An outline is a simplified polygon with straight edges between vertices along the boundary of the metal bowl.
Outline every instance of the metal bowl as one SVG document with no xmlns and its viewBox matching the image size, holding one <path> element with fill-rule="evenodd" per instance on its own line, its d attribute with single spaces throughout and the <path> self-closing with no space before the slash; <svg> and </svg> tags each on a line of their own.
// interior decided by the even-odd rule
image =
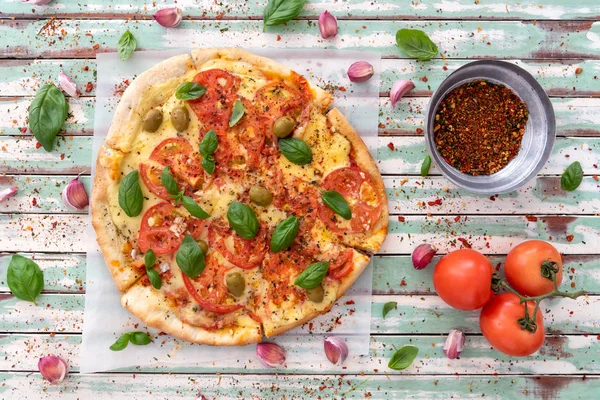
<svg viewBox="0 0 600 400">
<path fill-rule="evenodd" d="M 458 69 L 446 78 L 432 96 L 428 109 L 425 135 L 427 148 L 433 160 L 444 176 L 458 186 L 472 192 L 482 194 L 496 194 L 514 191 L 531 179 L 541 170 L 550 155 L 555 139 L 555 117 L 552 105 L 544 90 L 534 78 L 527 72 L 514 64 L 498 61 L 485 60 L 469 63 Z M 446 162 L 436 148 L 433 129 L 435 120 L 435 116 L 440 103 L 450 91 L 470 81 L 484 79 L 490 82 L 504 85 L 512 90 L 527 106 L 529 115 L 519 153 L 507 166 L 494 174 L 474 176 L 461 172 Z"/>
</svg>

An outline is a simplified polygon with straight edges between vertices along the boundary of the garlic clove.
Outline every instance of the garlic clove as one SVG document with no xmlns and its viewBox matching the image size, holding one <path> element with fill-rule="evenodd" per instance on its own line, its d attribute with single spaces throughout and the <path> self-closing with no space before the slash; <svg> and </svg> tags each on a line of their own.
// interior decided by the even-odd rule
<svg viewBox="0 0 600 400">
<path fill-rule="evenodd" d="M 179 25 L 182 19 L 182 11 L 177 7 L 173 7 L 162 9 L 156 12 L 153 17 L 160 25 L 167 28 L 171 28 L 175 27 Z"/>
<path fill-rule="evenodd" d="M 325 337 L 324 343 L 324 347 L 326 356 L 331 363 L 335 365 L 342 365 L 346 359 L 348 355 L 348 347 L 345 341 L 337 337 L 333 336 Z"/>
<path fill-rule="evenodd" d="M 65 361 L 59 357 L 54 355 L 51 355 L 40 358 L 38 362 L 38 368 L 40 372 L 44 377 L 47 380 L 52 384 L 57 384 L 63 381 L 66 376 L 68 369 L 68 367 Z"/>
<path fill-rule="evenodd" d="M 256 352 L 258 356 L 261 361 L 266 367 L 273 368 L 281 366 L 285 362 L 286 358 L 286 351 L 280 346 L 274 343 L 270 342 L 262 342 L 257 344 Z"/>
<path fill-rule="evenodd" d="M 58 77 L 58 81 L 60 86 L 66 93 L 72 97 L 77 98 L 79 97 L 80 93 L 76 85 L 72 79 L 62 71 L 61 71 Z"/>
<path fill-rule="evenodd" d="M 321 35 L 324 39 L 332 38 L 336 36 L 338 32 L 338 26 L 337 19 L 330 13 L 326 10 L 327 11 L 322 12 L 318 20 L 318 24 Z"/>
<path fill-rule="evenodd" d="M 26 3 L 36 5 L 45 5 L 51 2 L 53 0 L 22 0 L 23 3 Z"/>
<path fill-rule="evenodd" d="M 429 244 L 423 244 L 414 249 L 412 255 L 412 259 L 413 267 L 418 270 L 425 268 L 431 261 L 435 255 L 437 251 L 435 247 Z"/>
<path fill-rule="evenodd" d="M 83 183 L 78 180 L 79 176 L 69 182 L 69 183 L 64 189 L 62 193 L 62 198 L 65 205 L 70 208 L 74 210 L 82 210 L 89 205 L 89 199 Z"/>
<path fill-rule="evenodd" d="M 465 336 L 463 332 L 452 328 L 443 346 L 443 350 L 446 356 L 450 359 L 454 359 L 459 357 L 464 348 Z"/>
<path fill-rule="evenodd" d="M 13 196 L 17 193 L 18 190 L 17 187 L 9 187 L 11 188 L 7 188 L 0 191 L 0 202 L 5 200 Z"/>
<path fill-rule="evenodd" d="M 411 90 L 415 88 L 415 85 L 409 80 L 397 80 L 393 85 L 390 92 L 390 99 L 393 109 L 397 102 L 407 93 Z"/>
<path fill-rule="evenodd" d="M 368 80 L 372 77 L 374 73 L 374 69 L 372 65 L 365 61 L 359 61 L 352 64 L 349 68 L 347 72 L 349 79 L 353 82 L 359 83 L 364 82 Z"/>
</svg>

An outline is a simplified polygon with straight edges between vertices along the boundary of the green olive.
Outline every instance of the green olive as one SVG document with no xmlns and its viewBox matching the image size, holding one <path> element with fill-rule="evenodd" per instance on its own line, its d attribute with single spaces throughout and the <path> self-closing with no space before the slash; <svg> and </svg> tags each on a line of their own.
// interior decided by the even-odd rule
<svg viewBox="0 0 600 400">
<path fill-rule="evenodd" d="M 257 205 L 261 206 L 266 207 L 272 203 L 273 197 L 270 191 L 264 187 L 259 185 L 255 185 L 251 187 L 249 193 L 249 197 L 252 202 Z"/>
<path fill-rule="evenodd" d="M 226 284 L 229 291 L 232 295 L 236 297 L 240 297 L 244 293 L 245 287 L 245 281 L 244 277 L 241 273 L 237 272 L 233 272 L 228 274 L 226 278 Z"/>
<path fill-rule="evenodd" d="M 295 126 L 295 121 L 291 117 L 287 116 L 283 116 L 276 120 L 273 127 L 273 130 L 276 137 L 281 138 L 287 137 L 293 130 Z"/>
<path fill-rule="evenodd" d="M 198 240 L 197 242 L 203 254 L 206 255 L 208 251 L 208 244 L 203 240 Z"/>
<path fill-rule="evenodd" d="M 188 129 L 190 121 L 189 114 L 187 108 L 183 107 L 175 107 L 171 112 L 171 121 L 173 125 L 178 132 L 182 132 Z"/>
<path fill-rule="evenodd" d="M 156 109 L 151 109 L 145 114 L 143 121 L 143 130 L 150 132 L 155 132 L 160 126 L 162 124 L 163 116 L 161 111 Z"/>
<path fill-rule="evenodd" d="M 322 285 L 319 285 L 312 289 L 306 289 L 306 293 L 308 298 L 312 301 L 316 303 L 319 303 L 323 301 L 324 297 L 324 290 Z"/>
</svg>

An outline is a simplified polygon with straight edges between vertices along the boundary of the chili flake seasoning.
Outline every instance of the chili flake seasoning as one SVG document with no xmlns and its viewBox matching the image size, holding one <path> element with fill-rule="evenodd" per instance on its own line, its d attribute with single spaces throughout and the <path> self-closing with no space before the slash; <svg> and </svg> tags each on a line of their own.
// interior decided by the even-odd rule
<svg viewBox="0 0 600 400">
<path fill-rule="evenodd" d="M 507 87 L 482 80 L 475 80 L 453 90 L 441 101 L 435 117 L 434 131 L 436 147 L 446 162 L 462 172 L 473 175 L 488 175 L 496 173 L 507 165 L 519 152 L 528 117 L 528 110 L 524 102 Z"/>
</svg>

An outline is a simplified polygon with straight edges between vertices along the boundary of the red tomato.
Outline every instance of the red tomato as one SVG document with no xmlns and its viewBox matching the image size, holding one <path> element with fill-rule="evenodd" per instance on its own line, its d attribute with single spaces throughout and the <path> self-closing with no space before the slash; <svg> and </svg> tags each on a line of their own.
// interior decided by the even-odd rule
<svg viewBox="0 0 600 400">
<path fill-rule="evenodd" d="M 529 296 L 540 296 L 551 292 L 554 288 L 552 280 L 542 276 L 542 272 L 544 263 L 549 263 L 543 268 L 552 267 L 557 268 L 556 279 L 557 286 L 560 286 L 562 279 L 562 258 L 559 252 L 550 244 L 546 242 L 538 240 L 530 240 L 522 243 L 511 250 L 508 254 L 505 261 L 504 271 L 509 284 L 521 294 Z"/>
<path fill-rule="evenodd" d="M 161 178 L 162 169 L 158 168 L 155 166 L 143 163 L 141 163 L 139 171 L 141 178 L 148 190 L 160 198 L 166 200 L 170 200 L 170 194 L 164 186 L 162 185 Z"/>
<path fill-rule="evenodd" d="M 232 145 L 231 150 L 237 154 L 232 155 L 234 160 L 246 164 L 247 169 L 257 170 L 263 157 L 262 151 L 265 144 L 265 133 L 269 124 L 268 120 L 257 113 L 253 104 L 245 99 L 241 99 L 245 109 L 242 119 L 231 129 L 229 139 L 234 138 L 245 150 L 246 155 L 244 156 L 237 145 Z"/>
<path fill-rule="evenodd" d="M 340 279 L 349 274 L 353 269 L 354 265 L 352 257 L 353 257 L 353 249 L 346 249 L 338 254 L 337 258 L 330 262 L 330 266 L 328 270 L 328 276 L 334 279 Z"/>
<path fill-rule="evenodd" d="M 164 140 L 155 147 L 149 158 L 165 166 L 172 166 L 179 155 L 191 155 L 193 152 L 192 146 L 186 138 L 176 137 Z"/>
<path fill-rule="evenodd" d="M 487 341 L 497 350 L 510 356 L 525 356 L 533 354 L 543 345 L 545 336 L 542 313 L 539 310 L 536 317 L 536 321 L 537 328 L 534 333 L 520 327 L 518 320 L 524 317 L 525 313 L 525 304 L 519 304 L 519 297 L 512 293 L 503 293 L 494 297 L 482 310 L 480 316 L 480 328 Z M 532 302 L 527 302 L 527 307 L 530 318 L 532 318 L 535 304 Z"/>
<path fill-rule="evenodd" d="M 205 178 L 205 172 L 201 165 L 201 161 L 199 157 L 195 156 L 196 153 L 187 139 L 179 137 L 164 140 L 155 147 L 150 156 L 150 160 L 155 161 L 164 166 L 170 166 L 172 174 L 180 184 L 185 183 L 195 190 L 200 188 Z"/>
<path fill-rule="evenodd" d="M 142 219 L 138 241 L 138 245 L 141 251 L 145 254 L 151 248 L 156 255 L 172 254 L 179 248 L 184 236 L 183 234 L 178 235 L 170 229 L 175 222 L 177 218 L 181 218 L 182 224 L 186 220 L 179 214 L 174 206 L 167 202 L 156 204 L 146 211 Z"/>
<path fill-rule="evenodd" d="M 494 293 L 491 288 L 492 278 L 494 269 L 490 262 L 486 257 L 474 250 L 468 249 L 461 249 L 448 254 L 441 259 L 436 266 L 433 275 L 434 286 L 438 295 L 448 304 L 456 309 L 465 310 L 473 310 L 481 308 L 492 298 Z"/>
<path fill-rule="evenodd" d="M 232 229 L 211 225 L 209 229 L 209 239 L 212 246 L 224 257 L 230 262 L 240 268 L 245 269 L 252 269 L 261 265 L 266 251 L 266 234 L 265 230 L 260 230 L 254 239 L 245 239 L 234 233 Z"/>
</svg>

